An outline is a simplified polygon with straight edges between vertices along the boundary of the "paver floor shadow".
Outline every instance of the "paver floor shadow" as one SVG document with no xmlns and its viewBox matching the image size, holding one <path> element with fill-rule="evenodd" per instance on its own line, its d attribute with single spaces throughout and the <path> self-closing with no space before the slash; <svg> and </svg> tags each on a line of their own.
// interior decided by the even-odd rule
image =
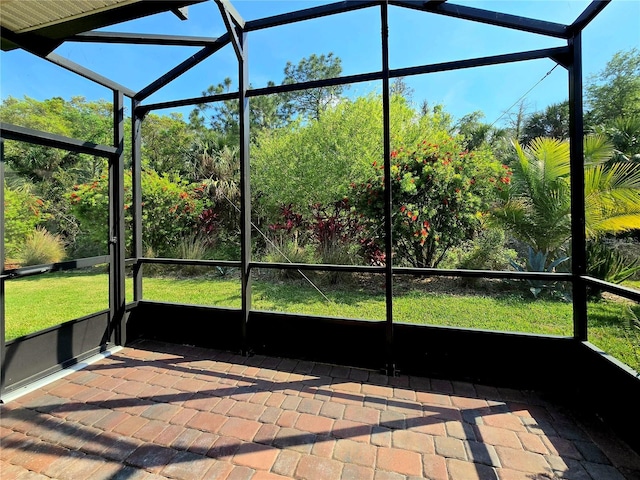
<svg viewBox="0 0 640 480">
<path fill-rule="evenodd" d="M 595 422 L 575 418 L 571 412 L 533 393 L 445 380 L 406 376 L 388 377 L 377 372 L 340 366 L 263 356 L 245 357 L 215 350 L 143 341 L 0 407 L 0 477 L 11 478 L 130 479 L 146 478 L 275 480 L 285 478 L 321 480 L 344 479 L 405 480 L 411 478 L 451 480 L 496 479 L 640 479 L 640 461 L 637 455 Z"/>
</svg>

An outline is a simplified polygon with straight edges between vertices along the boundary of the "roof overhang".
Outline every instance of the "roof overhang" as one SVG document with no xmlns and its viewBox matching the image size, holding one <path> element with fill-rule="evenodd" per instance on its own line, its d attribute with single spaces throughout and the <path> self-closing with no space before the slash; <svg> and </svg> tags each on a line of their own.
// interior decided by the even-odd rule
<svg viewBox="0 0 640 480">
<path fill-rule="evenodd" d="M 56 48 L 66 39 L 72 35 L 163 12 L 172 11 L 182 19 L 186 18 L 186 7 L 206 0 L 56 0 L 36 1 L 14 0 L 0 0 L 0 27 L 1 39 L 0 48 L 4 51 L 22 48 L 44 56 Z"/>
</svg>

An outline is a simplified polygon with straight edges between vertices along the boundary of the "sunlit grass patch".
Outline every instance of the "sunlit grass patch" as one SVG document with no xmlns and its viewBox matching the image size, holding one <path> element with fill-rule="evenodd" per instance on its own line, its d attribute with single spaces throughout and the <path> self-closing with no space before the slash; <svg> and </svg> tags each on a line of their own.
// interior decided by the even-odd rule
<svg viewBox="0 0 640 480">
<path fill-rule="evenodd" d="M 82 271 L 55 273 L 17 279 L 5 282 L 5 338 L 9 340 L 57 325 L 66 321 L 76 319 L 109 308 L 109 275 L 105 273 L 97 273 Z"/>
</svg>

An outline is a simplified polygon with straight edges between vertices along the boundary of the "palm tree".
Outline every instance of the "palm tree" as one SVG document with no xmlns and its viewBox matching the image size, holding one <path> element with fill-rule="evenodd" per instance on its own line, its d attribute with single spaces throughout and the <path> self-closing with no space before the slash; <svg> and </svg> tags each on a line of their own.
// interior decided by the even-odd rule
<svg viewBox="0 0 640 480">
<path fill-rule="evenodd" d="M 503 191 L 501 201 L 492 213 L 492 219 L 508 229 L 515 238 L 530 246 L 534 253 L 544 255 L 550 263 L 561 254 L 571 236 L 570 151 L 568 142 L 550 138 L 541 137 L 533 139 L 526 148 L 514 142 L 513 155 L 508 161 L 513 171 L 511 185 Z M 640 228 L 640 163 L 623 160 L 611 160 L 614 154 L 614 148 L 604 136 L 592 135 L 585 138 L 584 145 L 586 225 L 587 238 L 596 239 L 605 234 L 614 234 Z"/>
<path fill-rule="evenodd" d="M 492 219 L 505 227 L 516 238 L 547 257 L 554 257 L 570 237 L 571 230 L 569 168 L 570 160 L 568 144 L 559 140 L 548 138 L 536 138 L 525 149 L 518 143 L 513 144 L 513 155 L 508 162 L 513 170 L 510 186 L 502 191 L 501 201 L 492 213 Z"/>
<path fill-rule="evenodd" d="M 602 136 L 595 135 L 586 137 L 585 142 L 585 188 L 586 230 L 587 238 L 595 240 L 605 234 L 616 234 L 640 228 L 640 163 L 617 155 L 617 160 L 612 160 L 616 152 L 612 145 Z"/>
</svg>

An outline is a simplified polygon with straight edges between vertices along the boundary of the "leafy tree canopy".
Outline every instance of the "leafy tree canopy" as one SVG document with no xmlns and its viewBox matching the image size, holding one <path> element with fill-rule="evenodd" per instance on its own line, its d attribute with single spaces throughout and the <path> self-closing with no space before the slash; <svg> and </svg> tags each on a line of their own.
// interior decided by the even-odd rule
<svg viewBox="0 0 640 480">
<path fill-rule="evenodd" d="M 528 144 L 534 139 L 538 137 L 548 137 L 560 140 L 568 138 L 569 134 L 569 104 L 567 100 L 563 102 L 550 105 L 540 112 L 536 112 L 528 116 L 525 121 L 522 132 L 521 140 L 524 145 Z"/>
<path fill-rule="evenodd" d="M 249 104 L 251 133 L 253 137 L 259 130 L 279 128 L 285 126 L 294 118 L 302 120 L 314 119 L 318 120 L 322 112 L 329 106 L 338 102 L 345 86 L 317 88 L 303 91 L 251 98 Z M 190 114 L 189 120 L 193 128 L 200 130 L 211 128 L 225 135 L 227 145 L 237 144 L 239 140 L 239 113 L 237 101 L 230 100 L 211 104 L 202 104 L 195 107 Z M 284 71 L 283 85 L 337 77 L 342 73 L 341 59 L 333 54 L 321 55 L 313 54 L 307 58 L 303 58 L 295 65 L 291 62 L 287 62 Z M 225 93 L 231 90 L 232 80 L 227 77 L 219 84 L 210 86 L 201 94 L 205 96 Z M 267 87 L 276 86 L 275 82 L 269 80 Z"/>
<path fill-rule="evenodd" d="M 326 109 L 318 119 L 303 124 L 298 120 L 285 128 L 277 130 L 266 130 L 260 133 L 256 140 L 259 147 L 252 150 L 252 190 L 257 200 L 254 205 L 262 210 L 261 215 L 277 215 L 282 204 L 293 204 L 296 210 L 306 209 L 310 205 L 316 203 L 328 204 L 348 194 L 350 181 L 362 181 L 373 173 L 373 162 L 382 163 L 382 103 L 380 97 L 371 95 L 353 100 L 344 99 L 336 105 Z M 396 137 L 418 137 L 416 114 L 401 97 L 394 97 L 391 103 L 391 125 Z"/>
<path fill-rule="evenodd" d="M 283 84 L 290 84 L 339 77 L 342 72 L 341 59 L 331 52 L 326 55 L 319 55 L 313 54 L 306 58 L 302 58 L 297 65 L 288 61 L 285 67 Z M 340 99 L 345 86 L 333 86 L 288 93 L 285 97 L 287 103 L 286 107 L 293 116 L 298 115 L 304 119 L 313 119 L 318 120 L 323 111 Z"/>
<path fill-rule="evenodd" d="M 640 49 L 634 48 L 627 51 L 620 51 L 615 54 L 602 71 L 590 77 L 585 90 L 586 103 L 589 111 L 587 120 L 590 125 L 608 125 L 618 117 L 640 116 Z"/>
<path fill-rule="evenodd" d="M 111 103 L 104 100 L 87 102 L 84 97 L 73 97 L 69 102 L 59 97 L 41 101 L 26 96 L 21 100 L 11 97 L 6 98 L 0 106 L 0 118 L 5 122 L 25 127 L 65 136 L 93 143 L 108 145 L 112 144 L 112 118 Z M 104 160 L 61 150 L 15 142 L 9 142 L 5 150 L 5 158 L 11 169 L 33 181 L 39 181 L 50 178 L 61 168 L 74 170 L 75 174 L 87 179 L 100 172 L 104 166 Z"/>
<path fill-rule="evenodd" d="M 191 147 L 195 140 L 195 132 L 183 119 L 181 114 L 172 113 L 168 116 L 164 115 L 148 114 L 142 123 L 142 144 L 141 151 L 144 168 L 150 168 L 160 174 L 167 173 L 175 174 L 184 173 L 187 166 L 187 157 Z"/>
<path fill-rule="evenodd" d="M 468 150 L 477 150 L 484 144 L 498 150 L 506 142 L 507 130 L 494 127 L 493 125 L 483 122 L 484 114 L 482 111 L 476 111 L 464 116 L 456 122 L 455 128 L 458 133 L 463 136 L 463 145 Z"/>
</svg>

